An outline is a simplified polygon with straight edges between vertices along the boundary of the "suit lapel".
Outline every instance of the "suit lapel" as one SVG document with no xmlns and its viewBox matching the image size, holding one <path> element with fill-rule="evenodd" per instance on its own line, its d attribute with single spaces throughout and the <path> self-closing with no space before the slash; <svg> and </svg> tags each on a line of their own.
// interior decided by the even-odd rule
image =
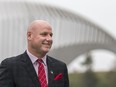
<svg viewBox="0 0 116 87">
<path fill-rule="evenodd" d="M 52 86 L 53 84 L 54 79 L 54 75 L 55 71 L 54 73 L 55 69 L 55 66 L 54 68 L 55 64 L 52 59 L 48 56 L 47 55 L 47 60 L 48 72 L 48 87 L 54 87 Z"/>
<path fill-rule="evenodd" d="M 40 84 L 40 83 L 37 76 L 36 72 L 30 59 L 26 52 L 23 54 L 22 61 L 23 63 L 24 61 L 25 68 L 27 71 L 30 77 L 35 85 L 35 87 L 41 87 Z"/>
</svg>

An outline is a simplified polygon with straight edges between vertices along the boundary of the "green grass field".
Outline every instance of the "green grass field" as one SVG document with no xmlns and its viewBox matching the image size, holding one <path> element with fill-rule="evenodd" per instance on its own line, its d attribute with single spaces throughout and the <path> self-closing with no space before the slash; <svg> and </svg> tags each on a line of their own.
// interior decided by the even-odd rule
<svg viewBox="0 0 116 87">
<path fill-rule="evenodd" d="M 98 80 L 96 87 L 111 87 L 111 83 L 110 82 L 114 82 L 110 80 L 108 72 L 95 72 L 94 74 L 95 74 L 96 77 L 97 77 Z M 73 73 L 73 74 L 69 74 L 70 87 L 86 87 L 82 85 L 84 84 L 82 77 L 83 77 L 83 73 Z M 114 87 L 116 87 L 115 85 Z M 89 79 L 89 78 L 88 79 Z M 114 81 L 115 82 L 115 81 Z M 114 83 L 113 84 L 114 84 Z M 113 86 L 112 86 L 113 87 Z"/>
</svg>

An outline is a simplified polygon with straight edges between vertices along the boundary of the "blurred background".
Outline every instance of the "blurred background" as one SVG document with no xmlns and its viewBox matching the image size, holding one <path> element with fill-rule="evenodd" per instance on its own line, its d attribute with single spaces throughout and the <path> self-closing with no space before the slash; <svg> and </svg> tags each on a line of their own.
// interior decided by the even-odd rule
<svg viewBox="0 0 116 87">
<path fill-rule="evenodd" d="M 115 84 L 116 76 L 116 29 L 115 31 L 116 25 L 116 16 L 115 18 L 116 12 L 116 1 L 114 0 L 0 0 L 0 55 L 0 62 L 4 59 L 8 57 L 17 55 L 24 52 L 26 49 L 26 31 L 29 23 L 37 19 L 43 19 L 48 21 L 52 24 L 54 36 L 53 37 L 54 42 L 51 50 L 49 53 L 49 55 L 59 59 L 63 61 L 67 64 L 69 73 L 70 87 L 116 87 L 116 82 Z"/>
</svg>

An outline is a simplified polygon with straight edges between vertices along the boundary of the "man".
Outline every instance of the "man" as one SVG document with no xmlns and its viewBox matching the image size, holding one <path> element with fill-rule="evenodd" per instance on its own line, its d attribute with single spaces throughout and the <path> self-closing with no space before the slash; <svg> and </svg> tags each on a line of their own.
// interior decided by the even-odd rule
<svg viewBox="0 0 116 87">
<path fill-rule="evenodd" d="M 48 53 L 52 45 L 52 37 L 53 33 L 52 32 L 52 28 L 50 24 L 46 21 L 42 20 L 36 20 L 30 24 L 27 31 L 27 50 L 22 54 L 14 57 L 8 58 L 2 61 L 0 67 L 0 87 L 69 87 L 69 82 L 67 70 L 66 64 L 47 55 L 46 53 Z M 41 64 L 40 62 L 41 60 Z"/>
</svg>

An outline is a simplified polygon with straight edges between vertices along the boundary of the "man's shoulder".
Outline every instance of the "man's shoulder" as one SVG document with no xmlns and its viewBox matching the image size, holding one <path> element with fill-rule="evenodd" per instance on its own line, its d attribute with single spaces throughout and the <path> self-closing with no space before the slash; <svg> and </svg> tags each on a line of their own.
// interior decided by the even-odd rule
<svg viewBox="0 0 116 87">
<path fill-rule="evenodd" d="M 23 55 L 24 54 L 20 54 L 18 55 L 6 58 L 3 60 L 2 60 L 1 64 L 11 64 L 16 63 L 20 60 Z"/>
<path fill-rule="evenodd" d="M 49 56 L 47 56 L 49 61 L 50 61 L 57 64 L 57 63 L 62 65 L 66 65 L 64 61 L 63 63 L 63 61 L 53 57 Z"/>
</svg>

